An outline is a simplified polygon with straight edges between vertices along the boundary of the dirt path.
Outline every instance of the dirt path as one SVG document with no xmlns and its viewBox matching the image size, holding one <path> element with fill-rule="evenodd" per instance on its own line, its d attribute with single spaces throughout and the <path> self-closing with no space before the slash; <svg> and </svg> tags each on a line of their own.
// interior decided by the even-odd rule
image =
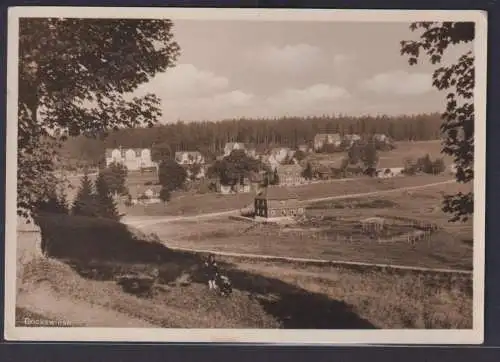
<svg viewBox="0 0 500 362">
<path fill-rule="evenodd" d="M 68 326 L 103 327 L 108 327 L 152 328 L 156 326 L 145 321 L 111 309 L 91 304 L 87 302 L 77 300 L 73 298 L 56 296 L 50 289 L 42 283 L 29 291 L 29 293 L 20 293 L 17 298 L 16 303 L 16 307 L 25 309 L 31 312 L 44 316 L 48 319 L 57 323 Z M 28 321 L 32 323 L 46 323 L 49 321 Z"/>
</svg>

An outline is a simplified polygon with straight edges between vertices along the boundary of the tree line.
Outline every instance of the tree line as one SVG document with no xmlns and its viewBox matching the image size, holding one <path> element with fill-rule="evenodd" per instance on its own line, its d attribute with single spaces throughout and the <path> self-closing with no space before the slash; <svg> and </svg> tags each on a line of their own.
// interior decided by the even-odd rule
<svg viewBox="0 0 500 362">
<path fill-rule="evenodd" d="M 69 214 L 77 216 L 104 218 L 118 221 L 120 217 L 114 197 L 120 195 L 128 195 L 128 190 L 126 186 L 127 170 L 123 165 L 114 163 L 108 167 L 100 170 L 94 183 L 86 171 L 82 178 L 74 202 L 70 205 L 68 202 L 64 191 L 55 189 L 45 198 L 40 198 L 35 204 L 34 213 L 46 213 Z"/>
<path fill-rule="evenodd" d="M 68 140 L 59 153 L 66 160 L 82 160 L 95 166 L 103 161 L 104 149 L 121 147 L 126 148 L 152 148 L 155 162 L 172 156 L 177 151 L 200 151 L 209 159 L 221 154 L 226 142 L 242 142 L 257 146 L 281 146 L 294 148 L 302 144 L 310 144 L 317 133 L 331 133 L 369 135 L 377 133 L 386 134 L 396 141 L 413 140 L 417 141 L 439 139 L 441 122 L 440 114 L 429 114 L 394 116 L 365 116 L 361 117 L 339 116 L 297 117 L 286 117 L 270 119 L 238 119 L 215 122 L 206 121 L 185 123 L 179 122 L 172 124 L 122 129 L 111 132 L 104 138 L 88 138 L 82 135 Z"/>
</svg>

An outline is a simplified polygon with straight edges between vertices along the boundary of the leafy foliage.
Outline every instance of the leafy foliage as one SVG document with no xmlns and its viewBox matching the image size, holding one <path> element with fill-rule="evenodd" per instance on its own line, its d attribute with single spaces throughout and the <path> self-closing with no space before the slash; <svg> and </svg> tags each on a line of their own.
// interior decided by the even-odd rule
<svg viewBox="0 0 500 362">
<path fill-rule="evenodd" d="M 295 150 L 294 157 L 299 162 L 303 160 L 307 157 L 306 153 L 301 150 L 297 150 L 296 152 Z"/>
<path fill-rule="evenodd" d="M 165 161 L 173 157 L 173 153 L 171 148 L 168 144 L 163 142 L 158 144 L 153 144 L 151 151 L 151 158 L 153 162 L 162 163 L 160 162 Z"/>
<path fill-rule="evenodd" d="M 173 160 L 169 159 L 160 163 L 159 168 L 159 181 L 162 187 L 170 192 L 180 188 L 183 186 L 187 178 L 187 173 L 185 169 Z"/>
<path fill-rule="evenodd" d="M 59 144 L 69 136 L 104 136 L 108 130 L 117 130 L 122 127 L 151 126 L 161 117 L 158 98 L 151 93 L 140 97 L 131 97 L 132 92 L 159 72 L 163 72 L 173 65 L 179 54 L 179 46 L 173 41 L 172 23 L 168 20 L 110 19 L 22 18 L 19 25 L 18 159 L 18 209 L 32 210 L 36 201 L 46 195 L 57 180 L 50 175 L 54 169 L 54 156 L 57 150 L 54 146 Z"/>
<path fill-rule="evenodd" d="M 473 180 L 474 174 L 473 166 L 474 158 L 474 108 L 473 93 L 475 82 L 474 56 L 472 51 L 469 51 L 459 57 L 455 63 L 447 66 L 441 65 L 433 73 L 433 86 L 439 90 L 447 92 L 447 103 L 446 108 L 442 115 L 443 152 L 453 157 L 457 169 L 456 178 L 458 182 L 467 183 Z M 401 55 L 408 55 L 410 65 L 416 64 L 423 52 L 432 64 L 440 64 L 445 51 L 453 45 L 471 43 L 475 37 L 475 27 L 473 22 L 446 22 L 442 23 L 430 22 L 416 22 L 410 26 L 412 31 L 420 31 L 419 40 L 401 41 Z M 451 221 L 466 221 L 473 212 L 473 192 L 466 194 L 461 193 L 445 196 L 443 210 L 451 214 Z"/>
<path fill-rule="evenodd" d="M 35 214 L 47 212 L 49 213 L 64 214 L 69 214 L 69 208 L 64 194 L 53 189 L 51 193 L 47 197 L 43 199 L 38 201 L 35 205 L 34 212 Z"/>
<path fill-rule="evenodd" d="M 362 147 L 361 158 L 361 160 L 366 169 L 373 170 L 373 172 L 376 168 L 378 163 L 379 158 L 378 156 L 377 149 L 374 143 L 370 142 L 367 143 L 367 144 Z"/>
<path fill-rule="evenodd" d="M 171 196 L 171 192 L 166 187 L 162 187 L 160 190 L 159 197 L 161 201 L 166 202 L 170 200 Z"/>
<path fill-rule="evenodd" d="M 416 160 L 408 159 L 405 161 L 405 165 L 403 173 L 407 175 L 414 175 L 419 172 L 430 174 L 439 174 L 445 171 L 446 167 L 443 158 L 439 158 L 432 160 L 428 153 L 425 156 L 421 157 Z"/>
<path fill-rule="evenodd" d="M 202 169 L 202 165 L 200 163 L 196 162 L 188 166 L 188 172 L 190 180 L 193 181 L 197 180 L 198 176 L 200 173 Z"/>
<path fill-rule="evenodd" d="M 310 162 L 308 162 L 302 173 L 302 176 L 307 180 L 311 180 L 313 177 L 313 173 L 312 166 Z"/>
<path fill-rule="evenodd" d="M 211 177 L 218 177 L 222 185 L 228 185 L 233 186 L 240 182 L 242 178 L 247 177 L 252 172 L 257 172 L 266 168 L 260 161 L 247 156 L 243 150 L 233 150 L 230 155 L 221 160 L 216 161 L 208 171 L 208 175 Z"/>
<path fill-rule="evenodd" d="M 113 194 L 126 195 L 128 192 L 126 185 L 126 180 L 128 172 L 127 168 L 123 165 L 119 163 L 111 163 L 108 167 L 104 169 L 99 172 L 99 177 L 103 179 L 107 186 L 110 193 Z"/>
</svg>

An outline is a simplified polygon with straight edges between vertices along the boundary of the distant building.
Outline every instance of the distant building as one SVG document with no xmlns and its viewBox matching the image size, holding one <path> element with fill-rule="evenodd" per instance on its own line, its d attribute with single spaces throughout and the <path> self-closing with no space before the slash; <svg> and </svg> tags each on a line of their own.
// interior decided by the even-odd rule
<svg viewBox="0 0 500 362">
<path fill-rule="evenodd" d="M 227 142 L 224 148 L 224 157 L 226 157 L 230 155 L 232 151 L 239 150 L 244 150 L 246 153 L 246 147 L 244 143 L 238 142 Z"/>
<path fill-rule="evenodd" d="M 373 135 L 373 140 L 377 142 L 383 143 L 391 141 L 390 140 L 390 139 L 387 135 L 378 133 Z"/>
<path fill-rule="evenodd" d="M 301 166 L 297 164 L 290 165 L 282 165 L 278 166 L 277 171 L 279 179 L 279 185 L 297 185 L 305 183 L 305 179 L 302 175 L 303 170 Z"/>
<path fill-rule="evenodd" d="M 187 178 L 190 179 L 192 178 L 194 170 L 194 166 L 199 166 L 196 171 L 196 175 L 194 175 L 194 179 L 200 179 L 205 177 L 206 171 L 205 165 L 206 161 L 204 156 L 198 151 L 180 151 L 175 153 L 174 160 L 185 169 L 187 173 Z"/>
<path fill-rule="evenodd" d="M 159 185 L 153 185 L 147 186 L 139 184 L 129 186 L 129 201 L 133 204 L 149 204 L 160 203 L 161 201 L 159 197 L 161 186 Z"/>
<path fill-rule="evenodd" d="M 348 146 L 352 146 L 355 143 L 360 141 L 362 137 L 356 134 L 346 134 L 345 136 L 344 134 L 343 140 Z"/>
<path fill-rule="evenodd" d="M 296 151 L 294 151 L 287 147 L 276 147 L 278 148 L 273 148 L 269 153 L 268 158 L 268 162 L 272 165 L 277 165 L 281 164 L 285 161 L 292 158 L 295 152 Z"/>
<path fill-rule="evenodd" d="M 338 133 L 329 134 L 323 133 L 325 134 L 317 134 L 314 138 L 314 150 L 318 151 L 326 145 L 332 145 L 336 147 L 340 147 L 342 140 L 341 135 Z"/>
<path fill-rule="evenodd" d="M 144 169 L 157 168 L 157 164 L 151 160 L 151 150 L 147 149 L 135 148 L 127 149 L 121 148 L 110 149 L 106 149 L 105 151 L 106 167 L 113 163 L 118 163 L 124 165 L 128 170 L 133 171 Z"/>
<path fill-rule="evenodd" d="M 225 185 L 220 182 L 220 179 L 216 184 L 216 191 L 222 194 L 245 193 L 249 193 L 255 188 L 253 179 L 250 177 L 242 177 L 236 184 L 232 185 Z"/>
<path fill-rule="evenodd" d="M 178 164 L 182 165 L 205 164 L 205 159 L 203 155 L 198 151 L 178 151 L 180 152 L 175 152 L 175 160 Z"/>
<path fill-rule="evenodd" d="M 257 151 L 256 148 L 251 147 L 253 148 L 248 148 L 246 151 L 247 156 L 251 157 L 252 158 L 257 159 L 258 157 Z"/>
<path fill-rule="evenodd" d="M 306 144 L 302 144 L 298 146 L 298 150 L 302 152 L 306 153 L 310 152 L 310 147 Z"/>
<path fill-rule="evenodd" d="M 291 217 L 303 215 L 305 211 L 303 206 L 300 203 L 297 195 L 293 193 L 286 188 L 282 187 L 267 187 L 255 197 L 254 204 L 255 216 L 267 218 Z"/>
</svg>

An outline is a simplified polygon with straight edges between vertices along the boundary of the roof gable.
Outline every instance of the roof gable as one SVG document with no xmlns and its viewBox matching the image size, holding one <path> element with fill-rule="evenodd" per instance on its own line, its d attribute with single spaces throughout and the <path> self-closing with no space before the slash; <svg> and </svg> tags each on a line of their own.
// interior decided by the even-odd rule
<svg viewBox="0 0 500 362">
<path fill-rule="evenodd" d="M 276 187 L 268 187 L 266 188 L 255 197 L 259 199 L 276 200 L 296 200 L 299 198 L 298 195 L 294 193 L 287 188 L 285 187 L 278 186 Z"/>
</svg>

